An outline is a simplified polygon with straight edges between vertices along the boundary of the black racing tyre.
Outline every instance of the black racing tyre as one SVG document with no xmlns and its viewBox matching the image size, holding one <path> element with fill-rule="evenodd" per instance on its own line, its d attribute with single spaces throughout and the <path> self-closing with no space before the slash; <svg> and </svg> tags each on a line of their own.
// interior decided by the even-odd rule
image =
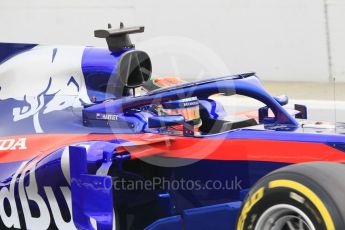
<svg viewBox="0 0 345 230">
<path fill-rule="evenodd" d="M 237 230 L 287 230 L 294 229 L 298 230 L 302 229 L 307 230 L 324 230 L 345 229 L 345 166 L 339 163 L 321 162 L 313 162 L 311 163 L 294 164 L 277 170 L 260 179 L 253 187 L 246 197 L 239 213 L 237 225 Z"/>
</svg>

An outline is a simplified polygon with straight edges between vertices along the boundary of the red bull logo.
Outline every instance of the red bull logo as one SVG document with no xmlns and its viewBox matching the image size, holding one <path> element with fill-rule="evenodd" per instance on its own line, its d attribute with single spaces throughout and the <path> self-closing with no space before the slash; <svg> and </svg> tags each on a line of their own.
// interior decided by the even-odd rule
<svg viewBox="0 0 345 230">
<path fill-rule="evenodd" d="M 45 114 L 66 109 L 72 107 L 76 108 L 81 107 L 83 103 L 91 103 L 88 96 L 84 78 L 81 67 L 81 63 L 84 47 L 60 47 L 38 46 L 32 49 L 14 56 L 0 65 L 0 100 L 4 101 L 9 99 L 13 99 L 19 103 L 13 107 L 11 112 L 13 117 L 13 122 L 17 122 L 24 119 L 31 118 L 36 132 L 39 133 L 44 133 L 40 123 L 40 114 Z"/>
<path fill-rule="evenodd" d="M 73 218 L 68 221 L 65 221 L 62 216 L 62 212 L 59 206 L 59 202 L 55 193 L 60 192 L 63 196 L 63 202 L 67 202 L 68 210 L 63 210 L 72 213 L 71 200 L 71 192 L 69 186 L 60 186 L 58 191 L 49 186 L 45 186 L 43 194 L 39 192 L 36 176 L 36 167 L 37 159 L 32 162 L 23 162 L 13 176 L 8 184 L 0 189 L 0 218 L 3 224 L 6 228 L 23 229 L 48 229 L 53 221 L 58 229 L 76 229 L 73 222 Z M 13 143 L 19 143 L 18 148 L 25 147 L 25 138 L 23 138 Z M 7 201 L 11 211 L 12 212 L 5 211 L 6 203 Z M 3 140 L 1 143 L 12 143 L 12 140 Z M 39 210 L 39 215 L 35 214 L 32 209 L 33 205 L 36 211 Z M 29 176 L 29 183 L 24 183 L 25 177 Z M 49 214 L 51 210 L 52 215 Z M 46 197 L 46 202 L 44 197 Z"/>
</svg>

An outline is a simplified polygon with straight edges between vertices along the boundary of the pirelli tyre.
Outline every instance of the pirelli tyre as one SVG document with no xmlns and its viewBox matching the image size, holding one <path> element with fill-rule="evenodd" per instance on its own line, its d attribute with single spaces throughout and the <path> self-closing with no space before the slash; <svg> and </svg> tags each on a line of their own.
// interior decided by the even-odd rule
<svg viewBox="0 0 345 230">
<path fill-rule="evenodd" d="M 317 162 L 307 163 L 291 165 L 280 169 L 269 174 L 258 181 L 247 195 L 240 210 L 237 225 L 237 230 L 287 230 L 292 229 L 301 230 L 324 230 L 345 229 L 345 166 L 339 163 Z"/>
</svg>

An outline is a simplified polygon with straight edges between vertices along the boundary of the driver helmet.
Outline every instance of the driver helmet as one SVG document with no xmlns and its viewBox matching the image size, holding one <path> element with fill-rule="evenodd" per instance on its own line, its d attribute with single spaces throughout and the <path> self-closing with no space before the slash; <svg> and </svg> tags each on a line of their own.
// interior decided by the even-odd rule
<svg viewBox="0 0 345 230">
<path fill-rule="evenodd" d="M 198 133 L 200 127 L 202 123 L 200 116 L 199 106 L 199 102 L 197 97 L 192 97 L 188 98 L 172 101 L 165 102 L 160 105 L 157 106 L 157 112 L 159 116 L 168 115 L 181 115 L 184 117 L 185 121 L 191 121 L 194 126 L 194 131 Z M 182 131 L 183 127 L 182 125 L 178 125 L 178 126 L 171 127 L 177 130 Z"/>
</svg>

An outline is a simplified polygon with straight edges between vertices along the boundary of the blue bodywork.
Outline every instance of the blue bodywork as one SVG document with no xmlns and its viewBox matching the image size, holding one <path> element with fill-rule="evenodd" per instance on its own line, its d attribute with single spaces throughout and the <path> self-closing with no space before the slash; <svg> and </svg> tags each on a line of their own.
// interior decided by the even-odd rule
<svg viewBox="0 0 345 230">
<path fill-rule="evenodd" d="M 116 229 L 173 229 L 234 229 L 240 204 L 244 194 L 261 178 L 274 170 L 293 163 L 313 160 L 330 160 L 345 161 L 343 128 L 337 130 L 307 129 L 282 106 L 287 103 L 287 98 L 274 98 L 262 87 L 256 75 L 251 73 L 220 77 L 153 90 L 142 95 L 136 95 L 119 80 L 118 63 L 122 56 L 134 49 L 128 48 L 114 53 L 102 48 L 82 47 L 75 49 L 57 46 L 47 47 L 27 44 L 2 44 L 0 48 L 0 128 L 0 218 L 0 229 Z M 230 95 L 241 95 L 261 101 L 264 105 L 258 112 L 262 114 L 257 123 L 215 132 L 200 131 L 200 135 L 185 132 L 179 135 L 166 132 L 163 126 L 185 123 L 186 128 L 190 124 L 178 115 L 161 120 L 154 108 L 164 103 L 192 97 L 199 100 L 201 117 L 205 125 L 209 122 L 223 122 L 226 113 L 221 104 L 209 97 L 216 94 Z M 41 67 L 47 65 L 47 69 L 56 73 L 42 76 L 42 88 L 35 91 L 24 91 L 29 81 L 17 82 L 7 86 L 1 79 L 7 74 L 18 71 L 31 59 L 42 61 L 41 55 L 50 59 L 46 62 L 39 63 Z M 152 188 L 118 189 L 116 185 L 123 185 L 123 181 L 144 184 L 157 179 L 161 180 Z M 190 189 L 165 187 L 164 182 L 172 183 L 180 180 L 198 182 L 200 186 Z M 55 65 L 65 59 L 72 62 L 77 60 L 76 69 L 71 70 L 69 65 L 64 69 L 67 73 L 55 71 Z M 285 151 L 271 146 L 277 143 L 282 145 L 288 143 L 295 144 L 290 155 L 280 156 Z M 14 85 L 24 93 L 20 97 L 1 94 L 3 90 Z M 224 185 L 229 182 L 235 183 L 231 188 L 203 189 L 211 181 Z M 154 164 L 157 156 L 161 160 L 176 160 L 178 167 Z M 316 154 L 307 152 L 296 157 L 293 153 L 310 147 L 321 150 Z M 267 154 L 259 153 L 262 142 L 267 143 Z M 8 61 L 18 63 L 17 69 L 11 69 Z M 258 146 L 258 150 L 253 152 L 247 142 Z M 198 158 L 199 154 L 208 150 L 212 149 L 210 154 Z M 182 149 L 194 144 L 198 146 L 192 149 Z M 207 143 L 219 143 L 213 149 Z M 269 108 L 275 116 L 268 117 Z M 73 60 L 71 53 L 79 53 Z M 239 158 L 241 152 L 246 154 Z M 228 149 L 223 146 L 233 146 Z"/>
</svg>

